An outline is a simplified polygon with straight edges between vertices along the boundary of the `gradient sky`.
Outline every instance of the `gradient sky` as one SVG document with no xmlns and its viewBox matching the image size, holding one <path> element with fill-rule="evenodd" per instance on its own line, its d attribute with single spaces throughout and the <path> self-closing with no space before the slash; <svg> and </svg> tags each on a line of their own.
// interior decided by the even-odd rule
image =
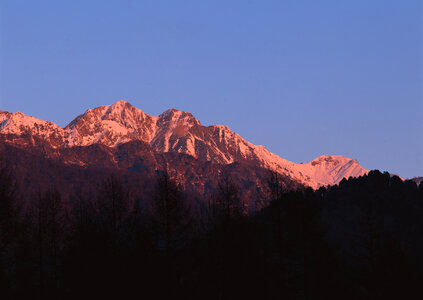
<svg viewBox="0 0 423 300">
<path fill-rule="evenodd" d="M 205 125 L 224 124 L 254 144 L 261 144 L 282 157 L 295 162 L 307 162 L 323 154 L 335 154 L 355 158 L 364 168 L 386 170 L 406 178 L 423 175 L 423 9 L 421 0 L 287 1 L 244 0 L 240 1 L 148 1 L 100 0 L 44 1 L 0 0 L 1 15 L 0 64 L 0 110 L 19 111 L 64 126 L 86 109 L 110 104 L 122 98 L 149 114 L 156 115 L 171 107 L 190 112 Z"/>
</svg>

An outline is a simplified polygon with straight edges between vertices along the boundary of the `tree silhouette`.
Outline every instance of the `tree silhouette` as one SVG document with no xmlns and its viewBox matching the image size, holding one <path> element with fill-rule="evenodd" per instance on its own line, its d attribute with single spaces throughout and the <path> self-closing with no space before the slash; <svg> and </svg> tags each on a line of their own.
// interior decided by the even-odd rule
<svg viewBox="0 0 423 300">
<path fill-rule="evenodd" d="M 157 177 L 151 204 L 151 216 L 153 231 L 156 236 L 157 245 L 160 252 L 164 251 L 164 256 L 159 262 L 156 267 L 160 270 L 161 277 L 163 281 L 164 289 L 158 290 L 160 297 L 166 298 L 172 296 L 176 291 L 179 285 L 179 275 L 176 271 L 176 266 L 175 262 L 177 250 L 181 249 L 188 240 L 188 233 L 191 228 L 193 223 L 190 208 L 186 206 L 184 196 L 180 186 L 173 180 L 169 176 L 166 171 Z"/>
<path fill-rule="evenodd" d="M 286 245 L 286 239 L 284 233 L 284 201 L 285 193 L 280 174 L 275 171 L 269 171 L 269 176 L 267 180 L 267 194 L 266 196 L 269 209 L 268 220 L 270 223 L 273 241 L 277 254 L 278 260 L 275 265 L 277 266 L 274 278 L 276 279 L 279 293 L 285 289 L 286 280 L 285 279 L 285 270 L 286 272 L 285 263 L 286 253 L 285 249 Z M 279 296 L 283 296 L 280 293 Z"/>
<path fill-rule="evenodd" d="M 423 273 L 423 243 L 421 237 L 423 226 L 423 186 L 375 170 L 362 177 L 342 180 L 339 185 L 314 190 L 303 188 L 296 191 L 291 190 L 277 173 L 270 172 L 267 189 L 267 207 L 248 215 L 238 193 L 240 188 L 226 172 L 219 178 L 214 190 L 213 204 L 209 204 L 213 222 L 202 227 L 193 222 L 187 201 L 207 201 L 189 190 L 185 191 L 166 172 L 155 178 L 155 187 L 139 194 L 129 195 L 130 177 L 125 181 L 116 176 L 108 177 L 98 189 L 83 187 L 73 193 L 69 200 L 53 188 L 30 199 L 33 203 L 30 224 L 26 226 L 25 214 L 16 203 L 27 190 L 16 190 L 13 177 L 7 169 L 0 169 L 0 299 L 41 297 L 49 299 L 114 296 L 124 298 L 140 292 L 146 298 L 166 299 L 170 297 L 196 299 L 408 299 L 421 292 L 419 284 Z"/>
<path fill-rule="evenodd" d="M 186 206 L 181 188 L 177 184 L 175 181 L 170 178 L 167 172 L 165 172 L 157 177 L 155 189 L 153 193 L 151 209 L 152 211 L 152 219 L 156 229 L 161 237 L 159 242 L 163 247 L 166 253 L 169 254 L 175 247 L 180 240 L 192 225 L 192 218 L 190 208 Z"/>
<path fill-rule="evenodd" d="M 230 220 L 234 220 L 242 216 L 245 212 L 245 208 L 243 203 L 239 196 L 239 192 L 238 188 L 235 184 L 232 177 L 228 173 L 224 173 L 219 180 L 215 196 L 214 203 L 214 215 L 218 222 L 226 222 Z"/>
<path fill-rule="evenodd" d="M 18 231 L 18 220 L 16 204 L 16 186 L 10 171 L 0 160 L 0 292 L 7 293 L 10 285 L 7 275 L 10 271 L 11 265 L 10 252 L 13 245 L 16 240 Z"/>
<path fill-rule="evenodd" d="M 107 240 L 110 248 L 110 253 L 113 257 L 117 257 L 122 249 L 119 245 L 123 245 L 124 239 L 128 238 L 127 232 L 128 222 L 134 206 L 127 191 L 124 187 L 122 180 L 113 175 L 106 179 L 102 187 L 99 192 L 97 199 L 98 220 L 102 228 L 102 232 Z"/>
<path fill-rule="evenodd" d="M 17 220 L 16 201 L 16 186 L 14 181 L 9 170 L 5 167 L 0 160 L 0 254 L 11 244 L 15 235 L 16 224 Z"/>
<path fill-rule="evenodd" d="M 59 192 L 55 189 L 50 189 L 43 194 L 39 194 L 37 203 L 35 209 L 35 218 L 34 227 L 38 250 L 38 259 L 40 294 L 42 295 L 49 294 L 54 295 L 59 288 L 59 273 L 62 251 L 64 246 L 68 220 L 67 222 L 68 213 L 65 205 Z"/>
</svg>

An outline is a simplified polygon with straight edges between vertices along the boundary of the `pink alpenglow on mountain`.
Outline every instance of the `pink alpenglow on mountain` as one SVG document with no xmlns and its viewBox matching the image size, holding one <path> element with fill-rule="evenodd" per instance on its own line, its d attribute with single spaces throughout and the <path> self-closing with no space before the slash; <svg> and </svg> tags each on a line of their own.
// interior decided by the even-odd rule
<svg viewBox="0 0 423 300">
<path fill-rule="evenodd" d="M 152 116 L 122 100 L 108 106 L 103 106 L 88 110 L 83 114 L 74 119 L 70 124 L 63 128 L 53 123 L 37 119 L 20 113 L 12 113 L 0 111 L 0 134 L 6 136 L 5 140 L 12 143 L 22 143 L 19 136 L 29 136 L 47 143 L 53 148 L 68 148 L 76 146 L 87 146 L 95 144 L 101 144 L 108 147 L 116 147 L 127 142 L 139 140 L 149 144 L 156 152 L 176 152 L 190 155 L 197 159 L 223 164 L 230 164 L 236 162 L 248 162 L 278 172 L 315 189 L 323 186 L 337 184 L 344 178 L 361 176 L 369 172 L 359 165 L 356 160 L 340 156 L 325 155 L 304 164 L 297 164 L 284 159 L 268 151 L 264 146 L 251 144 L 226 126 L 219 125 L 203 126 L 192 114 L 174 109 L 170 109 L 157 116 Z"/>
</svg>

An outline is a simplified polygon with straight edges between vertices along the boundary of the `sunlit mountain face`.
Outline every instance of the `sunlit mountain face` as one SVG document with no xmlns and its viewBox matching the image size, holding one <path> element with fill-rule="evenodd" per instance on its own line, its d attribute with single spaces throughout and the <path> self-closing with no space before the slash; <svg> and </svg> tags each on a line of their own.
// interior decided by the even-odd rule
<svg viewBox="0 0 423 300">
<path fill-rule="evenodd" d="M 420 178 L 405 180 L 393 175 L 364 169 L 356 160 L 341 156 L 323 155 L 307 163 L 296 164 L 270 152 L 263 146 L 250 143 L 224 125 L 203 126 L 191 113 L 170 109 L 157 116 L 152 116 L 122 100 L 110 105 L 89 109 L 64 127 L 19 113 L 0 112 L 0 259 L 0 277 L 16 283 L 16 299 L 26 299 L 33 291 L 50 296 L 39 299 L 83 298 L 87 295 L 106 298 L 112 293 L 118 298 L 131 298 L 135 294 L 154 299 L 184 298 L 191 299 L 301 299 L 306 293 L 317 299 L 344 299 L 346 291 L 362 291 L 350 299 L 409 298 L 416 294 L 423 264 L 411 265 L 410 261 L 422 261 L 423 245 L 421 241 L 423 185 Z"/>
<path fill-rule="evenodd" d="M 75 118 L 70 124 L 63 128 L 51 122 L 44 121 L 21 113 L 0 112 L 0 131 L 1 139 L 10 146 L 28 150 L 42 146 L 46 149 L 45 158 L 54 159 L 64 165 L 86 167 L 104 167 L 122 169 L 134 167 L 127 160 L 131 158 L 133 163 L 139 159 L 143 159 L 147 157 L 187 155 L 193 166 L 197 164 L 212 164 L 222 168 L 234 164 L 275 171 L 292 181 L 315 189 L 323 186 L 337 184 L 344 178 L 357 177 L 365 174 L 369 171 L 360 166 L 356 160 L 341 156 L 325 155 L 306 163 L 296 164 L 270 152 L 263 146 L 250 143 L 224 125 L 203 126 L 192 114 L 174 109 L 170 109 L 157 116 L 152 116 L 122 100 L 110 105 L 90 109 Z M 95 153 L 87 154 L 93 147 L 98 147 L 108 159 L 100 159 Z M 191 181 L 178 171 L 179 166 L 174 164 L 169 166 L 183 181 Z M 129 143 L 142 144 L 148 151 L 148 155 L 134 146 L 124 145 Z M 155 159 L 151 169 L 160 169 L 163 163 Z M 197 183 L 204 185 L 208 174 L 204 174 L 204 178 Z M 198 172 L 198 168 L 193 167 L 193 173 Z M 122 148 L 126 151 L 125 155 L 121 154 Z"/>
</svg>

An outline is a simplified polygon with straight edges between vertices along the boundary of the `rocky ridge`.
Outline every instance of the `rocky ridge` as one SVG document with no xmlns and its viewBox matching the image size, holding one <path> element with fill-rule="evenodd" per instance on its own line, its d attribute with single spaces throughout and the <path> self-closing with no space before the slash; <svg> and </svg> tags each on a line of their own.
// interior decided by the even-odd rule
<svg viewBox="0 0 423 300">
<path fill-rule="evenodd" d="M 125 143 L 138 140 L 150 145 L 153 149 L 159 153 L 175 152 L 189 155 L 197 159 L 222 164 L 229 164 L 237 162 L 242 162 L 273 170 L 305 185 L 315 188 L 322 186 L 336 184 L 344 178 L 361 176 L 369 171 L 360 166 L 356 160 L 340 156 L 325 155 L 304 164 L 297 164 L 284 159 L 268 151 L 264 146 L 251 144 L 226 126 L 219 125 L 203 126 L 192 114 L 174 109 L 170 109 L 157 116 L 152 116 L 122 100 L 108 106 L 101 106 L 87 111 L 73 120 L 70 124 L 63 128 L 51 122 L 45 121 L 19 113 L 12 113 L 0 111 L 0 133 L 5 141 L 17 145 L 25 146 L 29 143 L 33 146 L 42 141 L 52 148 L 57 149 L 88 146 L 98 144 L 108 147 L 117 147 Z"/>
</svg>

